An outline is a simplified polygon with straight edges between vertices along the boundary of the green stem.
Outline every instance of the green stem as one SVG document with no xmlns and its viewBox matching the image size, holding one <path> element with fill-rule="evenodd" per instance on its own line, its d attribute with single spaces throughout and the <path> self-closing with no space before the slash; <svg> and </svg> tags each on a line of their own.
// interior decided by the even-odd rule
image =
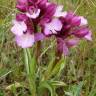
<svg viewBox="0 0 96 96">
<path fill-rule="evenodd" d="M 24 49 L 25 63 L 26 70 L 28 79 L 29 80 L 29 84 L 31 95 L 32 96 L 38 96 L 36 95 L 36 91 L 35 78 L 35 67 L 33 68 L 31 68 L 31 66 L 35 66 L 36 63 L 34 62 L 33 61 L 34 58 L 32 58 L 29 50 L 28 49 Z"/>
</svg>

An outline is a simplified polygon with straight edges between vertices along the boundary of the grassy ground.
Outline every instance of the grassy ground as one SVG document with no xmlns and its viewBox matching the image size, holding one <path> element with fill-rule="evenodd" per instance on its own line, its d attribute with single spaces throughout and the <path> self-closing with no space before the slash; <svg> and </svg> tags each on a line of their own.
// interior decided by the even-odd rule
<svg viewBox="0 0 96 96">
<path fill-rule="evenodd" d="M 64 4 L 64 10 L 71 10 L 77 13 L 77 14 L 85 16 L 88 19 L 90 28 L 91 28 L 93 35 L 93 40 L 94 41 L 90 42 L 85 41 L 81 42 L 79 46 L 71 50 L 71 53 L 69 57 L 67 57 L 67 60 L 66 65 L 61 77 L 60 78 L 68 85 L 62 90 L 68 95 L 59 95 L 62 96 L 96 96 L 96 42 L 96 32 L 95 34 L 96 28 L 96 0 L 56 0 L 57 3 Z M 15 7 L 15 1 L 13 0 L 0 0 L 0 96 L 30 96 L 26 94 L 28 94 L 28 90 L 26 88 L 22 88 L 21 86 L 21 90 L 18 86 L 20 86 L 19 83 L 22 83 L 22 85 L 27 86 L 26 82 L 27 82 L 26 78 L 26 74 L 24 70 L 24 62 L 23 51 L 22 49 L 17 47 L 15 44 L 13 37 L 10 31 L 12 16 L 13 18 L 16 11 L 14 5 Z M 47 59 L 51 59 L 45 56 L 43 63 L 46 63 L 47 60 L 44 60 Z M 49 52 L 45 54 L 49 56 Z M 57 91 L 61 92 L 61 89 L 59 89 Z M 9 86 L 12 86 L 12 89 L 10 89 L 11 87 Z M 12 84 L 15 84 L 13 87 Z M 52 56 L 51 52 L 50 55 L 51 56 Z M 56 1 L 54 0 L 53 0 L 54 2 Z"/>
</svg>

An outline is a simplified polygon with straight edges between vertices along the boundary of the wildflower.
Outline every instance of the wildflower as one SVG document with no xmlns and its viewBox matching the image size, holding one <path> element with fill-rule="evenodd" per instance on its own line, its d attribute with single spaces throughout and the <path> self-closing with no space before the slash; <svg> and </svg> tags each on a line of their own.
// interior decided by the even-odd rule
<svg viewBox="0 0 96 96">
<path fill-rule="evenodd" d="M 62 27 L 61 31 L 58 31 L 56 35 L 55 33 L 55 35 L 57 39 L 57 43 L 58 51 L 61 52 L 62 52 L 66 55 L 70 54 L 69 53 L 69 48 L 75 46 L 79 43 L 80 39 L 84 38 L 88 40 L 92 40 L 91 34 L 92 36 L 91 32 L 87 26 L 88 22 L 87 21 L 84 17 L 78 16 L 77 16 L 74 14 L 69 12 L 65 17 L 61 17 L 60 19 L 62 23 Z"/>
<path fill-rule="evenodd" d="M 83 40 L 83 38 L 91 41 L 92 39 L 92 34 L 87 25 L 88 25 L 88 21 L 82 16 L 78 16 L 71 12 L 69 12 L 63 11 L 63 7 L 64 6 L 60 5 L 59 6 L 53 3 L 48 2 L 48 0 L 17 0 L 17 4 L 16 6 L 18 10 L 22 12 L 16 15 L 16 18 L 17 19 L 13 20 L 13 26 L 11 29 L 15 36 L 15 41 L 17 42 L 18 46 L 20 46 L 23 48 L 31 47 L 35 42 L 42 40 L 44 40 L 44 38 L 48 36 L 50 37 L 54 35 L 56 37 L 57 41 L 57 48 L 60 53 L 64 53 L 65 55 L 69 54 L 69 48 L 77 45 L 82 38 Z M 40 32 L 37 32 L 36 28 L 40 27 Z"/>
</svg>

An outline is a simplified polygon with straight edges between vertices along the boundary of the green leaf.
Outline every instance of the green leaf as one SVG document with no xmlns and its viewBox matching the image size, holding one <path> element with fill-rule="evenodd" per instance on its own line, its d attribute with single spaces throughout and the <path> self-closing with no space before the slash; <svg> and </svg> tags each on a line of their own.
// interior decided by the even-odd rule
<svg viewBox="0 0 96 96">
<path fill-rule="evenodd" d="M 54 63 L 55 58 L 53 59 L 52 59 L 48 65 L 47 69 L 44 73 L 44 79 L 49 79 L 49 77 L 52 71 Z"/>
<path fill-rule="evenodd" d="M 60 75 L 61 71 L 64 69 L 65 65 L 65 59 L 63 57 L 55 66 L 52 71 L 50 75 L 50 77 Z"/>
<path fill-rule="evenodd" d="M 49 91 L 51 95 L 52 96 L 54 96 L 54 89 L 50 82 L 48 81 L 42 81 L 39 86 L 38 89 L 38 91 L 40 94 L 44 92 L 42 91 L 47 88 Z"/>
<path fill-rule="evenodd" d="M 32 57 L 30 53 L 30 50 L 28 49 L 24 49 L 25 60 L 26 70 L 27 70 L 27 74 L 29 81 L 30 91 L 33 96 L 35 96 L 36 90 L 36 85 L 35 81 L 36 77 L 35 70 L 36 72 L 36 66 L 35 57 L 34 56 Z"/>
<path fill-rule="evenodd" d="M 61 86 L 66 86 L 66 84 L 64 82 L 60 81 L 51 81 L 51 84 L 54 86 L 58 86 L 56 87 Z"/>
</svg>

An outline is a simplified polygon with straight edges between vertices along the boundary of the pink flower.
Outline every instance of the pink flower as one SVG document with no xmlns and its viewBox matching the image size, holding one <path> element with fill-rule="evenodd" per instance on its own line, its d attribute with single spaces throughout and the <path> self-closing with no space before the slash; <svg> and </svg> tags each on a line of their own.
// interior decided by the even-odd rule
<svg viewBox="0 0 96 96">
<path fill-rule="evenodd" d="M 72 13 L 66 13 L 68 14 L 64 17 L 61 17 L 60 19 L 62 23 L 62 28 L 61 30 L 56 33 L 58 34 L 53 34 L 56 36 L 57 40 L 57 47 L 58 51 L 59 51 L 65 54 L 65 55 L 69 54 L 68 48 L 69 50 L 69 48 L 74 46 L 78 44 L 81 38 L 82 40 L 83 38 L 91 41 L 92 39 L 92 34 L 88 27 L 87 26 L 88 22 L 87 21 L 84 17 L 78 16 Z M 58 48 L 59 47 L 61 48 Z"/>
<path fill-rule="evenodd" d="M 49 2 L 47 1 L 49 0 L 17 0 L 17 4 L 16 6 L 19 11 L 21 11 L 20 13 L 16 15 L 16 19 L 14 20 L 13 21 L 13 26 L 11 29 L 12 32 L 15 36 L 15 38 L 17 45 L 23 48 L 33 47 L 32 46 L 33 44 L 38 41 L 44 40 L 46 36 L 50 37 L 54 35 L 57 40 L 57 48 L 60 53 L 64 53 L 65 55 L 69 54 L 69 48 L 77 45 L 82 38 L 83 40 L 83 38 L 91 41 L 92 39 L 92 34 L 87 25 L 88 23 L 87 19 L 82 16 L 78 16 L 71 12 L 69 12 L 63 11 L 63 7 L 64 6 L 60 5 L 59 6 L 53 3 Z M 40 32 L 37 32 L 37 28 L 39 27 L 40 28 Z"/>
</svg>

